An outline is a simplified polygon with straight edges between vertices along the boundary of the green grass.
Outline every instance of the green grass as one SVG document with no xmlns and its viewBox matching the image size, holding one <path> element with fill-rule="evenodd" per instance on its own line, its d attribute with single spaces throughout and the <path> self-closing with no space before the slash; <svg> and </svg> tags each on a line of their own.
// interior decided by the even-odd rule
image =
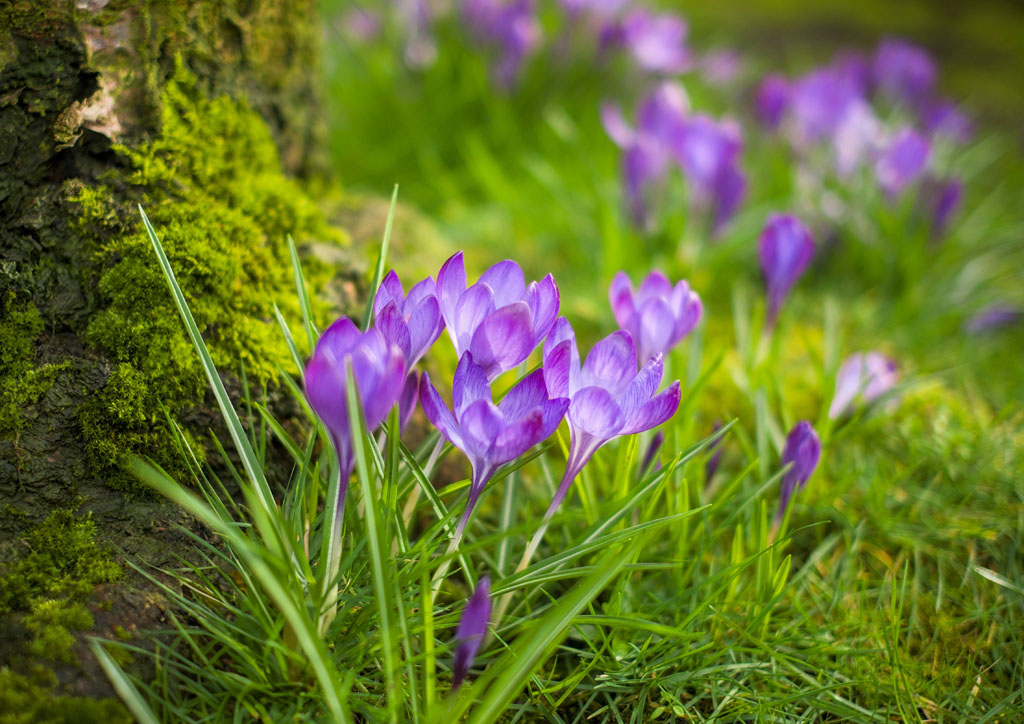
<svg viewBox="0 0 1024 724">
<path fill-rule="evenodd" d="M 250 394 L 241 412 L 233 411 L 178 288 L 171 286 L 231 432 L 233 453 L 221 456 L 232 479 L 222 481 L 177 437 L 190 477 L 177 481 L 140 461 L 142 480 L 183 505 L 214 534 L 213 541 L 192 531 L 200 562 L 151 574 L 175 606 L 175 631 L 155 635 L 157 675 L 151 682 L 124 675 L 110 657 L 100 659 L 136 717 L 168 720 L 561 722 L 735 721 L 1012 722 L 1024 716 L 1024 381 L 1021 327 L 972 337 L 961 330 L 972 314 L 996 300 L 1024 306 L 1024 227 L 1019 210 L 1024 171 L 1019 147 L 999 131 L 984 130 L 966 147 L 942 149 L 942 162 L 968 185 L 964 209 L 941 244 L 930 241 L 911 197 L 890 205 L 868 182 L 802 187 L 787 150 L 754 129 L 740 94 L 686 82 L 694 106 L 743 120 L 751 197 L 723 236 L 711 243 L 702 218 L 687 218 L 684 187 L 668 187 L 656 230 L 642 234 L 631 228 L 621 210 L 617 151 L 600 128 L 597 107 L 608 98 L 630 105 L 643 88 L 621 68 L 547 56 L 529 66 L 520 89 L 505 95 L 492 90 L 486 65 L 454 26 L 440 26 L 437 64 L 417 72 L 403 67 L 393 41 L 358 46 L 329 28 L 338 8 L 325 2 L 334 158 L 349 187 L 379 193 L 401 184 L 403 202 L 425 211 L 476 272 L 505 256 L 520 261 L 531 278 L 553 271 L 583 346 L 614 329 L 605 291 L 612 274 L 624 268 L 636 279 L 654 266 L 689 280 L 705 301 L 706 319 L 666 364 L 684 382 L 681 410 L 666 427 L 659 471 L 637 471 L 651 434 L 605 446 L 578 479 L 527 570 L 513 570 L 561 478 L 567 431 L 492 481 L 435 603 L 430 587 L 465 499 L 466 482 L 449 473 L 436 488 L 428 461 L 436 433 L 414 450 L 398 439 L 394 419 L 378 434 L 359 437 L 357 472 L 343 520 L 319 513 L 334 473 L 324 432 L 303 402 L 300 380 L 291 385 L 308 424 L 286 429 Z M 793 210 L 834 241 L 799 284 L 771 338 L 762 333 L 764 307 L 756 263 L 756 238 L 767 213 Z M 889 398 L 838 423 L 827 419 L 837 367 L 847 354 L 875 347 L 900 360 L 904 380 Z M 449 692 L 454 631 L 465 600 L 485 572 L 511 602 L 462 692 Z M 823 440 L 822 462 L 777 533 L 772 534 L 784 433 L 799 419 L 811 419 Z M 261 470 L 272 439 L 282 444 L 296 464 L 290 480 L 266 481 Z M 704 480 L 707 438 L 716 419 L 730 422 L 718 476 Z M 293 357 L 300 360 L 288 330 L 303 322 L 311 345 L 315 337 L 301 270 L 294 262 L 303 320 L 279 318 Z M 428 361 L 432 377 L 450 379 L 454 360 L 439 349 Z M 407 281 L 432 269 L 408 269 L 394 255 L 390 261 Z M 445 446 L 440 466 L 449 472 L 461 455 Z M 708 27 L 709 11 L 696 11 L 695 28 Z M 341 525 L 340 552 L 326 545 Z M 111 644 L 145 656 L 144 646 Z"/>
</svg>

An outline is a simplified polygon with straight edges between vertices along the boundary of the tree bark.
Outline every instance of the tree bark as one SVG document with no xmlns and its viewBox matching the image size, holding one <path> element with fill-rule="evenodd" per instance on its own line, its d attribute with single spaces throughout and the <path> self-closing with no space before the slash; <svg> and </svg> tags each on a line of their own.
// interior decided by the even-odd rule
<svg viewBox="0 0 1024 724">
<path fill-rule="evenodd" d="M 204 335 L 226 365 L 236 356 L 261 364 L 272 301 L 288 302 L 285 235 L 293 232 L 300 246 L 344 246 L 344 235 L 328 225 L 307 190 L 327 182 L 322 126 L 317 112 L 319 28 L 314 0 L 0 0 L 0 501 L 0 692 L 0 706 L 29 707 L 39 721 L 84 721 L 86 711 L 114 722 L 124 715 L 113 702 L 81 701 L 67 697 L 109 695 L 109 688 L 81 642 L 82 634 L 131 636 L 136 629 L 161 625 L 160 601 L 135 578 L 86 564 L 108 557 L 165 564 L 182 538 L 172 530 L 180 516 L 152 495 L 126 482 L 117 454 L 155 455 L 154 441 L 167 433 L 158 407 L 169 397 L 169 413 L 199 440 L 214 420 L 174 315 L 137 223 L 137 202 L 164 220 L 172 262 L 180 264 L 198 309 L 210 307 Z M 321 262 L 312 273 L 315 284 L 354 293 L 345 271 Z M 75 638 L 68 657 L 47 650 L 46 635 L 60 639 L 62 630 Z M 72 615 L 78 605 L 89 609 L 91 629 Z M 151 317 L 161 317 L 167 325 L 135 333 Z M 206 168 L 213 153 L 225 169 Z M 60 615 L 43 605 L 55 599 Z M 271 370 L 260 381 L 273 385 Z"/>
</svg>

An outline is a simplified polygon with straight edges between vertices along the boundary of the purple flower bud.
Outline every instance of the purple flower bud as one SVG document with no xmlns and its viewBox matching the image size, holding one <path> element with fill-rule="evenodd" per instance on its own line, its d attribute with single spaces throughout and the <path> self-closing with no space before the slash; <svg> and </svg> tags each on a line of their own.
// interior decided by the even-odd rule
<svg viewBox="0 0 1024 724">
<path fill-rule="evenodd" d="M 348 318 L 341 318 L 329 327 L 320 338 L 305 371 L 306 393 L 311 405 L 328 429 L 337 452 L 343 487 L 352 473 L 354 461 L 346 397 L 346 366 L 351 364 L 368 431 L 372 430 L 381 424 L 400 397 L 405 379 L 405 363 L 402 351 L 397 345 L 388 343 L 380 330 L 372 329 L 363 334 Z"/>
<path fill-rule="evenodd" d="M 483 42 L 495 46 L 499 55 L 494 71 L 498 84 L 505 89 L 515 84 L 523 62 L 534 50 L 541 40 L 541 28 L 534 9 L 532 0 L 512 0 L 505 2 L 498 0 L 466 0 L 463 5 L 463 20 Z"/>
<path fill-rule="evenodd" d="M 877 161 L 875 169 L 878 182 L 883 191 L 891 198 L 898 196 L 903 189 L 919 177 L 924 171 L 930 155 L 930 144 L 924 136 L 910 128 L 904 128 L 891 139 Z"/>
<path fill-rule="evenodd" d="M 735 164 L 742 149 L 741 131 L 737 123 L 727 120 L 717 121 L 706 115 L 698 115 L 690 118 L 686 123 L 675 149 L 676 158 L 693 188 L 696 195 L 703 197 L 708 197 L 722 171 Z"/>
<path fill-rule="evenodd" d="M 498 405 L 494 405 L 486 369 L 475 362 L 471 351 L 461 356 L 453 381 L 453 409 L 449 410 L 432 384 L 427 373 L 423 373 L 420 386 L 420 400 L 427 417 L 452 445 L 461 450 L 469 459 L 473 471 L 467 506 L 456 532 L 456 540 L 460 539 L 478 498 L 487 483 L 502 464 L 512 461 L 553 433 L 565 415 L 569 400 L 564 396 L 549 398 L 542 370 L 537 370 L 521 380 L 509 391 Z"/>
<path fill-rule="evenodd" d="M 559 305 L 559 292 L 551 274 L 539 282 L 532 282 L 527 287 L 521 268 L 511 260 L 502 261 L 488 269 L 474 285 L 467 287 L 462 251 L 458 252 L 443 265 L 437 277 L 437 293 L 444 323 L 460 358 L 467 352 L 472 352 L 474 363 L 483 367 L 489 380 L 515 367 L 526 359 L 547 334 L 557 317 Z"/>
<path fill-rule="evenodd" d="M 931 191 L 931 202 L 932 234 L 933 238 L 938 239 L 945 235 L 951 219 L 956 213 L 962 203 L 963 185 L 959 180 L 951 179 L 938 183 Z"/>
<path fill-rule="evenodd" d="M 759 239 L 759 256 L 762 272 L 766 283 L 769 303 L 767 320 L 769 325 L 773 325 L 782 306 L 792 287 L 809 265 L 814 253 L 814 243 L 809 229 L 794 216 L 786 214 L 771 214 L 768 219 Z"/>
<path fill-rule="evenodd" d="M 790 89 L 789 82 L 782 76 L 778 74 L 770 74 L 763 79 L 759 85 L 755 97 L 755 112 L 762 124 L 769 129 L 777 128 L 783 117 L 790 103 Z"/>
<path fill-rule="evenodd" d="M 937 70 L 933 59 L 925 50 L 902 39 L 891 38 L 882 41 L 876 49 L 873 67 L 875 81 L 878 87 L 895 99 L 910 105 L 914 105 L 930 96 L 934 88 L 937 76 Z"/>
<path fill-rule="evenodd" d="M 973 334 L 979 334 L 996 330 L 1000 328 L 1017 324 L 1024 318 L 1024 313 L 1019 309 L 1003 304 L 996 304 L 983 310 L 969 319 L 965 326 L 967 332 Z"/>
<path fill-rule="evenodd" d="M 716 177 L 712 188 L 713 220 L 712 233 L 717 235 L 735 214 L 746 195 L 746 175 L 736 165 L 729 165 L 722 168 Z"/>
<path fill-rule="evenodd" d="M 783 476 L 780 492 L 780 504 L 776 517 L 776 521 L 782 521 L 794 493 L 803 488 L 818 464 L 821 448 L 819 438 L 808 421 L 800 421 L 788 434 L 781 460 L 783 466 L 792 465 Z"/>
<path fill-rule="evenodd" d="M 696 325 L 702 314 L 702 305 L 700 299 L 685 280 L 681 280 L 673 287 L 667 277 L 659 270 L 653 270 L 635 293 L 630 278 L 623 272 L 617 273 L 610 286 L 609 297 L 613 313 L 619 326 L 628 333 L 639 352 L 639 359 L 645 363 L 656 355 L 666 353 L 682 340 Z"/>
<path fill-rule="evenodd" d="M 491 614 L 490 579 L 485 575 L 478 582 L 475 590 L 468 602 L 459 623 L 456 635 L 457 643 L 453 667 L 453 690 L 459 688 L 470 668 L 486 633 Z"/>
<path fill-rule="evenodd" d="M 692 55 L 687 45 L 688 25 L 682 18 L 672 14 L 652 14 L 644 10 L 636 10 L 629 13 L 621 22 L 621 39 L 639 66 L 646 70 L 661 73 L 678 73 L 688 70 L 692 64 Z"/>
<path fill-rule="evenodd" d="M 681 393 L 678 380 L 661 394 L 656 394 L 663 373 L 662 356 L 656 353 L 638 372 L 636 351 L 631 336 L 623 331 L 616 332 L 597 343 L 581 367 L 574 332 L 566 319 L 560 318 L 545 344 L 543 374 L 549 395 L 571 399 L 568 414 L 571 441 L 566 470 L 559 488 L 545 516 L 549 519 L 564 498 L 572 482 L 597 450 L 608 441 L 618 436 L 638 433 L 660 425 L 671 417 L 678 408 Z"/>
<path fill-rule="evenodd" d="M 859 397 L 866 403 L 879 398 L 895 385 L 899 378 L 898 366 L 894 361 L 877 352 L 870 352 L 853 354 L 845 360 L 838 371 L 834 396 L 829 409 L 829 418 L 837 419 L 846 413 Z"/>
</svg>

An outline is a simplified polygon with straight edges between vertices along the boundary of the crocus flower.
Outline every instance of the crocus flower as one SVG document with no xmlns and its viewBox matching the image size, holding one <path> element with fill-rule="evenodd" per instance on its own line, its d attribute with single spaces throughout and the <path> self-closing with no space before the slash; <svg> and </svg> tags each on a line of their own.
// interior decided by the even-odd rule
<svg viewBox="0 0 1024 724">
<path fill-rule="evenodd" d="M 638 433 L 660 425 L 674 414 L 680 402 L 680 386 L 678 380 L 660 394 L 656 394 L 663 372 L 662 355 L 656 353 L 638 372 L 636 350 L 629 333 L 619 330 L 596 344 L 581 367 L 574 332 L 565 317 L 559 319 L 545 344 L 543 373 L 548 392 L 552 397 L 569 398 L 568 417 L 570 432 L 570 448 L 564 476 L 545 517 L 550 518 L 567 493 L 573 481 L 593 455 L 602 445 L 618 436 Z"/>
<path fill-rule="evenodd" d="M 502 464 L 512 461 L 553 433 L 564 416 L 570 401 L 563 396 L 548 397 L 542 370 L 537 370 L 521 380 L 509 391 L 498 405 L 493 405 L 486 369 L 477 364 L 472 352 L 466 352 L 460 359 L 453 381 L 453 409 L 449 410 L 432 384 L 427 373 L 423 374 L 420 387 L 420 399 L 426 416 L 448 441 L 466 455 L 472 465 L 472 476 L 466 509 L 457 527 L 455 541 L 460 540 L 477 500 L 487 483 Z"/>
<path fill-rule="evenodd" d="M 375 327 L 381 331 L 387 341 L 398 346 L 402 350 L 406 363 L 407 377 L 399 402 L 401 425 L 403 430 L 411 417 L 417 401 L 418 373 L 412 368 L 440 335 L 444 327 L 436 294 L 434 280 L 428 277 L 414 286 L 406 297 L 402 283 L 393 269 L 381 282 L 374 300 Z"/>
<path fill-rule="evenodd" d="M 832 144 L 838 176 L 848 176 L 876 153 L 882 140 L 882 125 L 869 105 L 866 101 L 858 99 L 850 104 L 846 113 L 837 126 L 832 137 Z"/>
<path fill-rule="evenodd" d="M 610 286 L 609 297 L 613 313 L 619 326 L 629 334 L 639 353 L 639 359 L 645 363 L 656 355 L 666 353 L 682 340 L 696 325 L 702 313 L 702 305 L 699 297 L 684 279 L 673 285 L 660 270 L 654 270 L 644 280 L 638 290 L 634 291 L 631 281 L 624 272 L 617 273 Z"/>
<path fill-rule="evenodd" d="M 339 506 L 343 506 L 345 490 L 354 465 L 354 459 L 346 397 L 346 366 L 351 365 L 363 411 L 367 430 L 372 430 L 382 423 L 399 398 L 405 379 L 405 359 L 399 346 L 388 342 L 377 328 L 362 333 L 348 318 L 343 317 L 331 325 L 320 338 L 305 371 L 306 394 L 313 408 L 328 429 L 338 457 L 342 485 Z"/>
<path fill-rule="evenodd" d="M 526 285 L 521 267 L 511 260 L 501 261 L 490 268 L 468 289 L 462 253 L 458 251 L 442 266 L 437 279 L 437 294 L 446 328 L 460 358 L 468 351 L 472 353 L 473 362 L 484 369 L 489 380 L 513 368 L 525 360 L 547 334 L 557 317 L 559 305 L 559 292 L 550 273 L 543 280 Z"/>
<path fill-rule="evenodd" d="M 774 324 L 780 309 L 791 288 L 807 268 L 814 254 L 814 241 L 807 227 L 794 216 L 786 214 L 771 214 L 768 219 L 759 239 L 759 253 L 760 263 L 767 288 L 769 304 L 767 321 L 769 325 Z"/>
<path fill-rule="evenodd" d="M 945 99 L 924 103 L 920 111 L 921 120 L 924 127 L 931 134 L 947 136 L 960 143 L 967 143 L 973 135 L 973 125 L 970 119 L 953 102 Z"/>
<path fill-rule="evenodd" d="M 541 37 L 541 28 L 534 9 L 532 0 L 512 0 L 505 2 L 498 0 L 466 0 L 463 5 L 463 19 L 481 40 L 497 48 L 499 57 L 494 69 L 497 82 L 504 88 L 512 87 L 518 77 L 522 62 L 539 44 Z"/>
<path fill-rule="evenodd" d="M 790 94 L 790 110 L 797 143 L 801 144 L 822 140 L 831 137 L 845 116 L 850 105 L 862 97 L 857 80 L 839 68 L 828 66 L 814 70 L 792 83 Z"/>
<path fill-rule="evenodd" d="M 468 601 L 458 626 L 456 634 L 457 643 L 453 667 L 453 690 L 459 688 L 470 668 L 486 633 L 491 614 L 490 579 L 485 575 L 478 582 L 474 592 Z"/>
<path fill-rule="evenodd" d="M 688 70 L 692 64 L 692 55 L 687 45 L 688 25 L 681 17 L 669 13 L 653 14 L 643 10 L 633 10 L 621 21 L 619 37 L 641 69 L 659 73 L 678 73 Z"/>
<path fill-rule="evenodd" d="M 934 60 L 925 50 L 902 39 L 891 38 L 881 41 L 876 50 L 874 60 L 874 80 L 878 87 L 895 99 L 910 105 L 914 105 L 931 95 L 935 85 L 937 72 Z"/>
<path fill-rule="evenodd" d="M 855 353 L 845 360 L 838 371 L 834 396 L 829 409 L 829 418 L 836 419 L 846 413 L 858 398 L 867 403 L 883 395 L 896 384 L 899 378 L 898 366 L 894 361 L 877 352 Z"/>
<path fill-rule="evenodd" d="M 890 198 L 896 197 L 904 188 L 915 180 L 924 172 L 930 153 L 930 142 L 921 134 L 910 128 L 904 128 L 891 139 L 877 161 L 875 169 L 879 185 Z"/>
<path fill-rule="evenodd" d="M 819 438 L 808 421 L 800 421 L 788 434 L 782 456 L 782 466 L 792 465 L 783 476 L 780 492 L 780 504 L 776 516 L 776 522 L 780 522 L 784 516 L 794 493 L 803 488 L 818 464 L 821 448 Z"/>
<path fill-rule="evenodd" d="M 1024 317 L 1022 310 L 1003 304 L 996 304 L 985 309 L 970 318 L 965 325 L 966 331 L 972 334 L 981 334 L 1019 323 Z"/>
<path fill-rule="evenodd" d="M 944 235 L 949 225 L 951 219 L 957 211 L 962 201 L 963 189 L 962 183 L 954 178 L 936 184 L 931 190 L 931 206 L 932 236 L 937 239 Z"/>
<path fill-rule="evenodd" d="M 782 76 L 778 74 L 770 74 L 762 80 L 757 89 L 754 102 L 756 115 L 763 125 L 769 129 L 777 128 L 787 110 L 790 100 L 790 89 L 789 82 Z"/>
</svg>

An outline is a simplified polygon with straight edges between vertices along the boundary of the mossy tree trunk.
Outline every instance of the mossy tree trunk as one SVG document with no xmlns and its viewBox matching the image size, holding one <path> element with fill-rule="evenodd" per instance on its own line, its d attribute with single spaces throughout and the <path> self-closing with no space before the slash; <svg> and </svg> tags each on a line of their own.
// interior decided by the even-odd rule
<svg viewBox="0 0 1024 724">
<path fill-rule="evenodd" d="M 307 190 L 326 181 L 317 104 L 318 26 L 314 0 L 0 0 L 0 500 L 0 710 L 36 706 L 39 721 L 87 721 L 87 715 L 116 720 L 113 702 L 78 702 L 66 696 L 107 693 L 101 676 L 71 631 L 131 635 L 132 630 L 160 624 L 160 605 L 107 564 L 105 550 L 150 563 L 169 560 L 176 514 L 132 483 L 122 467 L 129 454 L 150 455 L 173 468 L 174 456 L 161 406 L 197 441 L 215 424 L 195 361 L 137 222 L 136 203 L 143 203 L 160 230 L 220 367 L 233 373 L 243 361 L 253 386 L 272 385 L 279 365 L 288 365 L 271 315 L 272 303 L 295 312 L 285 236 L 292 233 L 300 246 L 344 245 L 345 236 L 329 226 Z M 322 288 L 345 277 L 345 271 L 312 261 L 310 284 Z"/>
</svg>

